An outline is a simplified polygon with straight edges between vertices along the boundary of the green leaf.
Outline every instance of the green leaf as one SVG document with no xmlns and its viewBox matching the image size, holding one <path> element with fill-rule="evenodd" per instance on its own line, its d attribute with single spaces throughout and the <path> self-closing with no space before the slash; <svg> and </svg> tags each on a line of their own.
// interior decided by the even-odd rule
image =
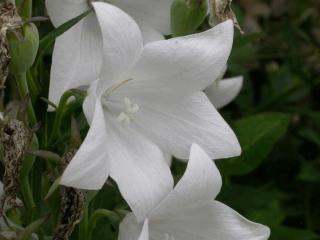
<svg viewBox="0 0 320 240">
<path fill-rule="evenodd" d="M 292 228 L 290 227 L 280 226 L 278 227 L 274 227 L 271 232 L 272 232 L 270 240 L 284 240 L 288 239 L 293 240 L 314 240 L 319 239 L 319 236 L 318 236 L 314 233 L 310 231 L 301 229 Z"/>
<path fill-rule="evenodd" d="M 45 197 L 45 201 L 46 200 L 52 196 L 56 191 L 59 188 L 61 180 L 61 177 L 57 178 L 51 186 L 48 192 Z"/>
<path fill-rule="evenodd" d="M 298 174 L 298 179 L 307 182 L 320 182 L 320 161 L 318 158 L 317 161 L 311 162 L 302 162 L 302 167 L 301 165 L 299 176 Z"/>
<path fill-rule="evenodd" d="M 182 36 L 190 34 L 194 32 L 202 23 L 207 15 L 207 2 L 202 0 L 174 0 L 171 9 L 171 24 L 172 32 L 174 36 Z"/>
<path fill-rule="evenodd" d="M 39 228 L 49 219 L 50 215 L 48 215 L 45 217 L 35 221 L 29 225 L 22 231 L 18 234 L 17 240 L 27 240 L 31 239 L 32 234 L 41 229 Z"/>
<path fill-rule="evenodd" d="M 90 228 L 92 232 L 94 228 L 95 228 L 97 223 L 100 219 L 105 218 L 109 220 L 111 224 L 115 227 L 120 223 L 121 219 L 119 215 L 115 212 L 105 209 L 98 209 L 93 213 L 91 218 L 90 221 Z"/>
<path fill-rule="evenodd" d="M 40 158 L 48 160 L 52 163 L 54 164 L 58 164 L 61 158 L 59 155 L 53 152 L 44 150 L 32 150 L 28 151 L 29 154 Z"/>
<path fill-rule="evenodd" d="M 320 134 L 312 129 L 309 129 L 305 128 L 307 129 L 302 129 L 299 131 L 299 135 L 309 141 L 315 144 L 319 147 L 320 147 Z"/>
<path fill-rule="evenodd" d="M 231 184 L 227 184 L 222 188 L 218 198 L 218 200 L 224 203 L 242 213 L 254 215 L 254 211 L 267 209 L 272 210 L 275 215 L 280 219 L 283 214 L 279 209 L 277 209 L 281 202 L 286 201 L 290 198 L 288 195 L 274 187 L 254 187 L 249 185 Z"/>
<path fill-rule="evenodd" d="M 56 38 L 72 27 L 80 21 L 85 17 L 92 11 L 90 10 L 70 20 L 56 28 L 40 40 L 39 46 L 39 50 L 37 58 L 35 63 L 35 67 L 33 69 L 33 73 L 36 77 L 37 76 L 39 67 L 42 61 L 43 56 L 44 56 L 47 51 L 54 42 Z"/>
<path fill-rule="evenodd" d="M 269 204 L 266 208 L 262 209 L 255 209 L 249 212 L 248 213 L 247 217 L 252 221 L 269 226 L 275 226 L 279 225 L 284 221 L 286 217 L 286 213 L 281 209 L 280 205 L 277 201 L 273 201 L 269 203 Z"/>
<path fill-rule="evenodd" d="M 46 50 L 50 47 L 58 36 L 59 36 L 72 27 L 85 17 L 92 11 L 90 10 L 89 10 L 74 18 L 61 25 L 57 28 L 55 28 L 55 29 L 40 40 L 39 48 L 41 52 L 38 53 L 41 55 L 43 55 Z"/>
<path fill-rule="evenodd" d="M 263 160 L 265 160 L 269 153 L 280 138 L 286 133 L 290 119 L 290 115 L 279 113 L 265 113 L 256 115 L 245 118 L 238 121 L 234 124 L 234 130 L 242 148 L 242 156 L 228 159 L 217 162 L 219 168 L 224 176 L 232 176 L 248 174 L 259 166 Z"/>
</svg>

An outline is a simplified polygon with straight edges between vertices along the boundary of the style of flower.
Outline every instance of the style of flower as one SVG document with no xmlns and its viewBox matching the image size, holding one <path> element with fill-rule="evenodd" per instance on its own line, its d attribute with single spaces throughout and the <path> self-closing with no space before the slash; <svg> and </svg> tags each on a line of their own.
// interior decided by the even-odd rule
<svg viewBox="0 0 320 240">
<path fill-rule="evenodd" d="M 218 201 L 214 200 L 220 191 L 222 184 L 221 176 L 215 164 L 199 145 L 192 144 L 189 162 L 186 171 L 180 181 L 163 198 L 161 202 L 155 205 L 148 213 L 145 219 L 137 218 L 133 213 L 129 213 L 124 219 L 120 225 L 119 240 L 147 240 L 151 239 L 156 240 L 193 240 L 197 239 L 208 240 L 267 240 L 271 232 L 268 227 L 249 221 L 232 209 Z"/>
<path fill-rule="evenodd" d="M 180 38 L 153 42 L 143 46 L 140 29 L 132 18 L 115 6 L 106 3 L 92 2 L 102 31 L 104 63 L 100 78 L 91 85 L 83 106 L 84 112 L 90 125 L 89 131 L 82 145 L 62 176 L 61 184 L 84 189 L 100 189 L 110 175 L 117 183 L 122 194 L 137 216 L 142 216 L 163 197 L 173 184 L 170 170 L 164 158 L 162 151 L 187 160 L 192 142 L 200 143 L 211 157 L 222 158 L 240 155 L 240 145 L 232 130 L 219 114 L 202 91 L 218 77 L 226 64 L 232 46 L 233 32 L 233 25 L 231 21 L 227 21 L 205 32 Z"/>
<path fill-rule="evenodd" d="M 70 89 L 88 85 L 99 77 L 103 58 L 101 50 L 103 47 L 103 42 L 99 23 L 95 13 L 91 13 L 73 27 L 56 39 L 52 59 L 52 64 L 50 82 L 49 100 L 57 104 L 60 98 L 65 91 Z M 136 20 L 141 28 L 145 43 L 152 41 L 164 37 L 160 34 L 170 34 L 170 12 L 171 0 L 113 0 L 108 1 L 124 10 Z M 89 10 L 91 5 L 90 0 L 46 0 L 46 7 L 51 20 L 55 27 L 57 27 L 69 20 Z"/>
</svg>

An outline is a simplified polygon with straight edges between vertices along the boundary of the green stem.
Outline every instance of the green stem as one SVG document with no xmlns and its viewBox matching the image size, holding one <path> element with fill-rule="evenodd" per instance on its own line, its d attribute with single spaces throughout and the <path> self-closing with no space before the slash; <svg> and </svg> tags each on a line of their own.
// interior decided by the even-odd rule
<svg viewBox="0 0 320 240">
<path fill-rule="evenodd" d="M 27 81 L 26 73 L 25 72 L 21 73 L 15 74 L 16 83 L 17 85 L 20 97 L 23 98 L 29 95 L 29 91 Z M 34 126 L 37 122 L 35 114 L 31 101 L 29 101 L 28 108 L 27 107 L 28 117 L 29 125 Z"/>
<path fill-rule="evenodd" d="M 91 240 L 93 232 L 96 226 L 96 225 L 100 219 L 105 218 L 109 220 L 111 224 L 116 225 L 121 221 L 121 218 L 119 214 L 115 212 L 105 209 L 98 209 L 100 210 L 96 210 L 92 215 L 90 219 L 89 226 L 88 240 Z"/>
<path fill-rule="evenodd" d="M 32 98 L 32 100 L 35 100 L 38 95 L 40 91 L 39 87 L 37 87 L 41 85 L 37 84 L 30 71 L 27 72 L 27 77 L 29 90 L 31 94 L 30 94 Z"/>
<path fill-rule="evenodd" d="M 89 221 L 88 220 L 88 202 L 85 207 L 83 215 L 82 220 L 79 225 L 79 240 L 87 240 L 88 238 L 88 229 L 89 231 L 88 225 Z"/>
<path fill-rule="evenodd" d="M 32 212 L 29 213 L 32 213 L 36 206 L 35 205 L 33 198 L 32 192 L 28 179 L 24 178 L 25 179 L 21 179 L 20 184 L 20 186 L 24 201 L 26 205 L 26 208 Z"/>
<path fill-rule="evenodd" d="M 66 107 L 68 103 L 69 98 L 78 94 L 82 91 L 72 90 L 68 90 L 70 91 L 65 92 L 61 98 L 57 109 L 53 125 L 49 139 L 49 145 L 50 143 L 51 145 L 56 138 L 58 134 L 59 136 L 60 131 L 60 127 L 63 117 L 64 116 L 66 111 Z"/>
<path fill-rule="evenodd" d="M 31 188 L 29 176 L 35 161 L 35 157 L 30 155 L 27 155 L 24 160 L 23 165 L 21 172 L 20 179 L 20 187 L 22 194 L 24 202 L 28 211 L 30 211 L 31 221 L 36 215 L 36 205 L 34 201 L 33 194 L 33 192 Z M 34 135 L 32 142 L 31 148 L 34 149 L 38 149 L 38 141 L 36 136 Z"/>
<path fill-rule="evenodd" d="M 30 19 L 32 16 L 32 0 L 23 0 L 22 4 L 21 5 L 21 17 L 25 20 Z"/>
</svg>

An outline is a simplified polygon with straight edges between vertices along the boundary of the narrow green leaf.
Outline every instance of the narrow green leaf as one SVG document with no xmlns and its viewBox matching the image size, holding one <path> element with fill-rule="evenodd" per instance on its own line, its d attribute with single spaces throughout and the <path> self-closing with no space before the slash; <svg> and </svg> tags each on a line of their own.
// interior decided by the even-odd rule
<svg viewBox="0 0 320 240">
<path fill-rule="evenodd" d="M 53 152 L 44 150 L 32 150 L 28 151 L 28 153 L 34 156 L 42 158 L 50 161 L 51 162 L 56 164 L 59 163 L 60 159 L 60 156 L 57 154 Z"/>
<path fill-rule="evenodd" d="M 33 72 L 34 75 L 37 76 L 39 71 L 39 67 L 42 61 L 42 59 L 46 52 L 49 48 L 54 42 L 56 38 L 72 27 L 80 21 L 85 17 L 92 11 L 90 10 L 70 20 L 56 28 L 40 40 L 38 54 L 34 65 Z"/>
<path fill-rule="evenodd" d="M 266 158 L 276 143 L 286 132 L 290 121 L 290 116 L 282 113 L 265 113 L 256 115 L 237 121 L 234 125 L 234 130 L 239 140 L 242 150 L 242 156 L 223 160 L 217 162 L 219 168 L 224 176 L 241 175 L 248 174 L 259 166 Z"/>
<path fill-rule="evenodd" d="M 24 160 L 23 165 L 21 172 L 21 176 L 19 176 L 23 179 L 25 178 L 27 179 L 32 168 L 35 160 L 35 156 L 29 155 L 27 155 Z M 31 146 L 31 151 L 33 150 L 37 150 L 39 146 L 39 143 L 36 135 L 34 134 L 32 139 Z"/>
<path fill-rule="evenodd" d="M 17 240 L 27 240 L 31 239 L 32 234 L 41 229 L 39 228 L 49 219 L 50 215 L 48 215 L 45 217 L 35 221 L 29 225 L 22 231 L 18 234 Z"/>
<path fill-rule="evenodd" d="M 39 49 L 40 49 L 39 54 L 41 55 L 45 54 L 44 53 L 50 46 L 55 40 L 56 38 L 72 27 L 85 17 L 92 11 L 90 10 L 89 10 L 74 18 L 68 21 L 57 28 L 55 28 L 55 29 L 40 40 Z"/>
<path fill-rule="evenodd" d="M 61 181 L 61 177 L 60 177 L 55 180 L 55 181 L 51 186 L 46 196 L 45 195 L 45 200 L 46 200 L 51 197 L 54 192 L 55 194 L 55 192 L 59 187 Z"/>
</svg>

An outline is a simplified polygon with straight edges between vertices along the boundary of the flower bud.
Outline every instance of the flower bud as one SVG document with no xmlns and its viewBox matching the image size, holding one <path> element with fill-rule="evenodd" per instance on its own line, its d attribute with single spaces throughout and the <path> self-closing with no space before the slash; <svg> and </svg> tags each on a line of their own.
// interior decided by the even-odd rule
<svg viewBox="0 0 320 240">
<path fill-rule="evenodd" d="M 207 0 L 174 0 L 171 9 L 171 25 L 172 31 L 174 36 L 180 36 L 187 35 L 193 33 L 201 25 L 205 18 L 207 14 Z"/>
<path fill-rule="evenodd" d="M 22 32 L 18 32 L 16 31 L 8 33 L 8 41 L 10 57 L 10 69 L 11 73 L 16 74 L 26 72 L 32 65 L 36 57 L 39 45 L 39 36 L 38 31 L 35 25 L 31 23 L 26 25 L 22 28 Z"/>
</svg>

